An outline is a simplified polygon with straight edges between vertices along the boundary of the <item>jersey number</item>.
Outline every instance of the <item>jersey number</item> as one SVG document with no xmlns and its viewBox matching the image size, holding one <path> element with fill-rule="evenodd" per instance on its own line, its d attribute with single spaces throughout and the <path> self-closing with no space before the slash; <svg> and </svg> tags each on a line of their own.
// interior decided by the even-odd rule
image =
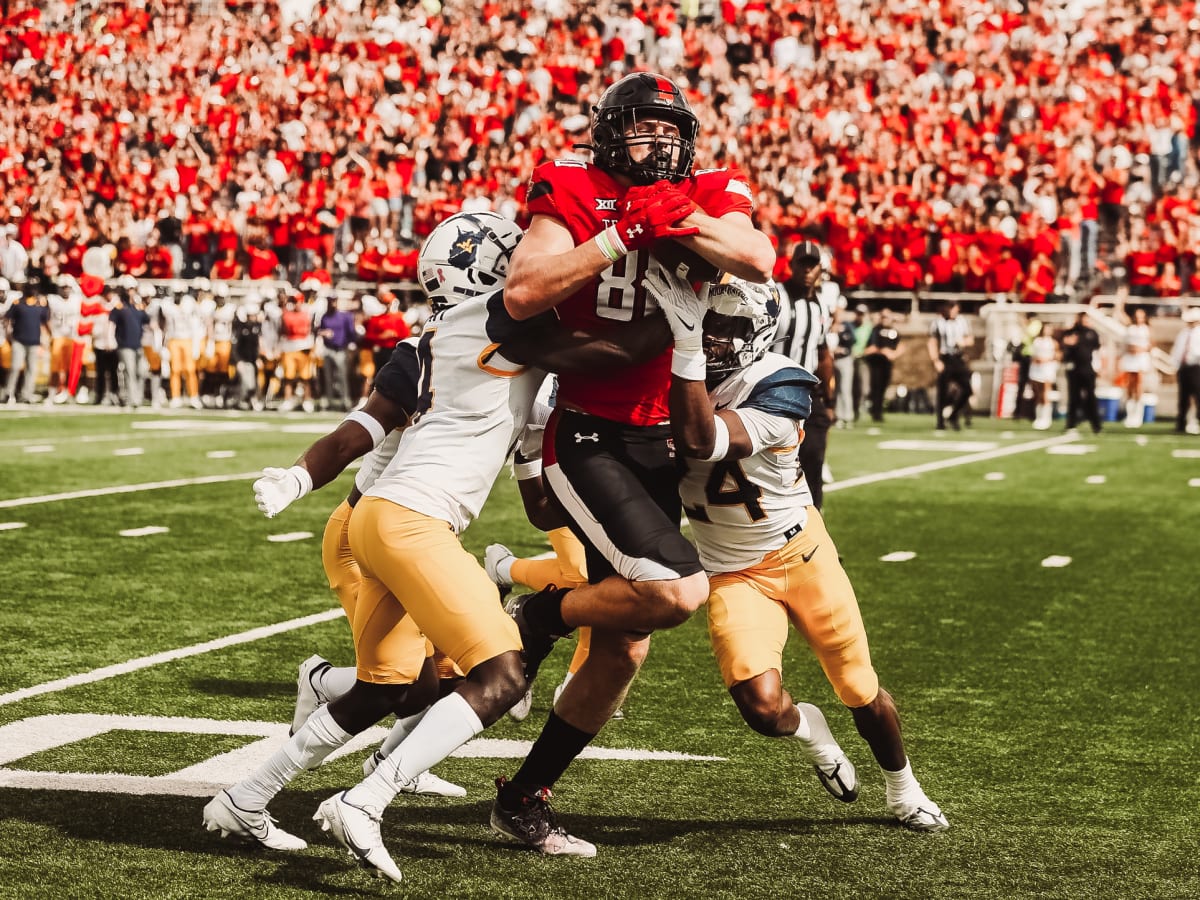
<svg viewBox="0 0 1200 900">
<path fill-rule="evenodd" d="M 730 507 L 742 505 L 751 521 L 759 521 L 767 516 L 760 503 L 762 493 L 761 489 L 747 478 L 738 460 L 721 460 L 714 465 L 705 486 L 706 501 L 708 505 Z M 689 518 L 704 522 L 711 522 L 705 506 L 686 509 Z"/>
<path fill-rule="evenodd" d="M 417 353 L 419 368 L 418 393 L 416 409 L 409 424 L 415 424 L 425 412 L 433 406 L 434 392 L 432 385 L 432 369 L 433 365 L 432 338 L 436 332 L 436 328 L 426 328 L 417 344 Z"/>
<path fill-rule="evenodd" d="M 648 299 L 643 280 L 650 259 L 649 255 L 639 250 L 633 250 L 626 256 L 614 262 L 612 266 L 600 273 L 597 291 L 596 312 L 599 317 L 617 321 L 628 322 L 646 315 Z"/>
</svg>

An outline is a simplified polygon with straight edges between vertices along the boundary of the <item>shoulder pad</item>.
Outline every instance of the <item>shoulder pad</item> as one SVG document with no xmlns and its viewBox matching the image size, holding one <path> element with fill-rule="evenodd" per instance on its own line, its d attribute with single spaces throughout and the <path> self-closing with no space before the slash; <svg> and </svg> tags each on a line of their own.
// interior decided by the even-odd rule
<svg viewBox="0 0 1200 900">
<path fill-rule="evenodd" d="M 740 407 L 758 410 L 765 413 L 791 419 L 807 419 L 812 410 L 811 389 L 820 383 L 818 378 L 798 366 L 790 366 L 776 370 L 760 379 Z"/>
</svg>

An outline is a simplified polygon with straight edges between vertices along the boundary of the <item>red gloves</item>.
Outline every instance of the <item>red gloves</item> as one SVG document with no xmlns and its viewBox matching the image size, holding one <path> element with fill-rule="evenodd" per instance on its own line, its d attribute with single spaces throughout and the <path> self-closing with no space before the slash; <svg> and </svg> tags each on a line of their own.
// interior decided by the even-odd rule
<svg viewBox="0 0 1200 900">
<path fill-rule="evenodd" d="M 693 212 L 696 208 L 694 203 L 669 182 L 661 181 L 653 185 L 632 187 L 627 192 L 622 204 L 622 214 L 615 227 L 615 236 L 627 251 L 648 247 L 661 238 L 674 238 L 697 234 L 699 229 L 695 227 L 681 227 L 676 224 Z"/>
</svg>

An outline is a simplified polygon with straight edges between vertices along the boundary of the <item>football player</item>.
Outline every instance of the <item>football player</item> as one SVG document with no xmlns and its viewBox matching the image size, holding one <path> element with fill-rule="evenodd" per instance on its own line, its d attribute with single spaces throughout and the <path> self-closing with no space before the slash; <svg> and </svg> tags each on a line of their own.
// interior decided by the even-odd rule
<svg viewBox="0 0 1200 900">
<path fill-rule="evenodd" d="M 680 508 L 668 417 L 667 396 L 671 371 L 704 374 L 704 356 L 675 351 L 613 375 L 562 375 L 555 410 L 545 431 L 545 479 L 586 547 L 589 584 L 570 591 L 560 586 L 509 601 L 526 649 L 527 674 L 532 677 L 556 638 L 580 626 L 593 626 L 590 654 L 562 694 L 528 757 L 510 782 L 501 778 L 490 824 L 500 836 L 553 853 L 545 838 L 557 829 L 548 801 L 549 789 L 619 707 L 646 654 L 650 632 L 684 623 L 707 598 L 707 581 L 694 547 L 679 532 Z M 643 281 L 656 253 L 691 254 L 697 269 L 721 270 L 758 282 L 767 281 L 776 258 L 768 237 L 753 226 L 750 188 L 739 173 L 726 169 L 692 172 L 699 121 L 678 86 L 661 75 L 636 72 L 605 90 L 591 113 L 591 164 L 569 159 L 544 164 L 534 171 L 528 195 L 530 230 L 515 254 L 503 302 L 516 320 L 553 310 L 568 325 L 637 331 L 654 308 Z"/>
<path fill-rule="evenodd" d="M 437 311 L 418 343 L 420 373 L 416 411 L 394 454 L 354 509 L 348 528 L 349 542 L 361 574 L 352 623 L 359 672 L 353 688 L 311 714 L 286 746 L 253 776 L 212 801 L 220 810 L 257 815 L 255 825 L 271 825 L 264 806 L 284 785 L 387 714 L 410 715 L 427 705 L 437 681 L 427 655 L 426 635 L 466 673 L 453 692 L 437 701 L 403 742 L 360 784 L 323 802 L 314 818 L 361 860 L 397 882 L 402 877 L 379 837 L 381 813 L 400 788 L 500 717 L 526 690 L 517 627 L 496 602 L 496 590 L 477 561 L 463 549 L 456 536 L 475 518 L 523 426 L 543 373 L 531 366 L 533 360 L 550 368 L 632 364 L 660 351 L 668 336 L 664 324 L 630 337 L 625 345 L 560 328 L 551 315 L 520 324 L 506 314 L 499 290 L 520 231 L 503 217 L 483 213 L 454 215 L 435 230 L 422 249 L 421 280 Z M 337 475 L 321 464 L 331 459 L 345 466 L 353 449 L 337 449 L 338 436 L 329 436 L 334 452 L 308 455 L 285 473 L 269 472 L 294 500 Z M 383 426 L 363 412 L 346 417 L 376 446 L 387 436 Z M 585 854 L 594 847 L 559 834 L 560 852 Z M 274 828 L 276 849 L 298 849 L 304 842 Z"/>
<path fill-rule="evenodd" d="M 855 724 L 883 771 L 888 809 L 905 827 L 922 832 L 942 831 L 950 826 L 937 804 L 929 799 L 914 776 L 906 754 L 895 704 L 871 665 L 867 640 L 856 598 L 800 468 L 798 453 L 818 379 L 780 354 L 766 353 L 775 332 L 779 305 L 770 292 L 741 281 L 714 287 L 703 300 L 688 284 L 667 273 L 654 272 L 647 278 L 675 334 L 676 347 L 693 348 L 702 332 L 706 371 L 673 375 L 670 395 L 671 423 L 677 448 L 688 460 L 679 490 L 711 585 L 708 599 L 710 636 L 724 681 L 746 723 L 761 735 L 797 738 L 829 793 L 847 803 L 857 798 L 856 772 L 832 736 L 818 707 L 794 701 L 781 684 L 782 654 L 790 621 L 809 643 L 840 701 L 850 708 Z"/>
</svg>

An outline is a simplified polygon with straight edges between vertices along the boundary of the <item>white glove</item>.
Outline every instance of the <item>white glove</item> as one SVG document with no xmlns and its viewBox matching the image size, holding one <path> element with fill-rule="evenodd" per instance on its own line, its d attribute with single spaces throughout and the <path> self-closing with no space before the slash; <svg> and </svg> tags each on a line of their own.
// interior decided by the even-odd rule
<svg viewBox="0 0 1200 900">
<path fill-rule="evenodd" d="M 307 470 L 299 466 L 293 466 L 287 470 L 270 466 L 264 469 L 261 477 L 252 483 L 257 507 L 269 518 L 273 518 L 294 502 L 304 496 L 312 490 L 312 480 Z"/>
<path fill-rule="evenodd" d="M 673 375 L 686 380 L 703 381 L 706 373 L 706 362 L 703 350 L 703 321 L 708 308 L 709 285 L 705 284 L 699 295 L 687 281 L 658 265 L 650 265 L 643 280 L 665 314 L 674 339 L 674 351 L 671 370 Z"/>
</svg>

